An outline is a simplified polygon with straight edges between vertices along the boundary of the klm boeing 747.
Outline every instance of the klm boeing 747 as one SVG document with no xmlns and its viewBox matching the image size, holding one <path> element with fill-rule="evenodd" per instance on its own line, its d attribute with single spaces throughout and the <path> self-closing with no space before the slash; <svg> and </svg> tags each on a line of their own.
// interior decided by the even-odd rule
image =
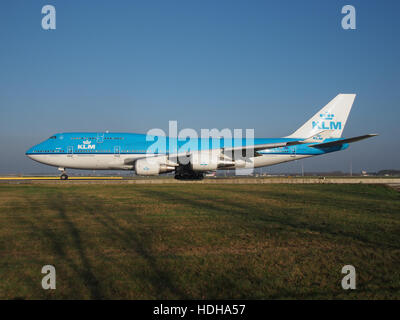
<svg viewBox="0 0 400 320">
<path fill-rule="evenodd" d="M 295 132 L 288 136 L 281 138 L 253 138 L 249 144 L 249 139 L 223 138 L 196 138 L 196 143 L 191 142 L 189 147 L 187 141 L 171 137 L 129 133 L 58 133 L 41 143 L 30 148 L 26 153 L 28 157 L 38 162 L 60 168 L 62 180 L 68 179 L 65 169 L 116 170 L 135 170 L 136 175 L 150 176 L 170 172 L 175 172 L 175 179 L 201 179 L 204 173 L 221 169 L 257 168 L 324 154 L 347 149 L 350 143 L 376 136 L 376 134 L 370 134 L 349 138 L 341 138 L 347 119 L 355 98 L 356 94 L 339 94 Z"/>
</svg>

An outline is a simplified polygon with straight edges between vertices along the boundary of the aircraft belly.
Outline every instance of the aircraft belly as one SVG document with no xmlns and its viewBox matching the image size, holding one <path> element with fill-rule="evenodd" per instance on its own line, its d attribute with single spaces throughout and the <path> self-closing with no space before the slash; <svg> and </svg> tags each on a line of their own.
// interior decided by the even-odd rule
<svg viewBox="0 0 400 320">
<path fill-rule="evenodd" d="M 67 155 L 64 154 L 60 155 L 30 155 L 31 159 L 41 163 L 57 167 L 76 169 L 101 170 L 111 170 L 115 169 L 120 170 L 128 170 L 133 169 L 133 165 L 126 165 L 123 161 L 127 158 L 131 159 L 133 155 L 121 155 L 117 157 L 113 154 L 104 154 L 100 155 L 90 154 L 79 154 Z"/>
<path fill-rule="evenodd" d="M 254 167 L 256 168 L 258 167 L 269 166 L 281 163 L 300 159 L 309 157 L 309 155 L 300 155 L 280 154 L 267 154 L 269 155 L 265 155 L 253 158 Z"/>
</svg>

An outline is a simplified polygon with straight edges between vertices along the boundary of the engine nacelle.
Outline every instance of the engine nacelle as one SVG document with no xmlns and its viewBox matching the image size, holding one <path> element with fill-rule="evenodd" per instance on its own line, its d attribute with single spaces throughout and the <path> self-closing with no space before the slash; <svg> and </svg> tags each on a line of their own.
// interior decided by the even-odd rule
<svg viewBox="0 0 400 320">
<path fill-rule="evenodd" d="M 190 158 L 190 163 L 193 171 L 209 171 L 216 170 L 220 161 L 219 160 L 219 154 L 216 152 L 208 152 L 202 151 L 204 152 L 197 152 L 192 154 Z"/>
<path fill-rule="evenodd" d="M 160 171 L 160 163 L 159 163 L 153 159 L 148 159 L 144 158 L 146 159 L 140 159 L 135 162 L 135 171 L 137 175 L 150 176 L 154 176 L 159 175 Z"/>
</svg>

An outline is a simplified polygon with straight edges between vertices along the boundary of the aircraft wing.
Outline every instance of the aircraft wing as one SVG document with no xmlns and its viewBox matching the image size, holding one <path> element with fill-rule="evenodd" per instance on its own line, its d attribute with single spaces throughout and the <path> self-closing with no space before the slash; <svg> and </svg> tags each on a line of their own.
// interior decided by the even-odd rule
<svg viewBox="0 0 400 320">
<path fill-rule="evenodd" d="M 362 140 L 373 137 L 379 135 L 377 134 L 366 134 L 368 135 L 359 136 L 346 139 L 343 139 L 329 142 L 325 143 L 321 143 L 312 145 L 310 145 L 310 147 L 319 148 L 324 148 L 341 145 L 346 143 L 350 143 Z"/>
<path fill-rule="evenodd" d="M 232 155 L 236 152 L 241 152 L 244 156 L 246 152 L 250 152 L 253 150 L 255 156 L 260 156 L 262 155 L 256 152 L 258 151 L 296 145 L 309 143 L 314 142 L 320 140 L 324 140 L 326 135 L 331 130 L 323 130 L 308 138 L 278 143 L 262 144 L 258 144 L 246 146 L 229 147 L 221 148 L 221 150 L 225 155 L 230 154 Z M 176 154 L 172 154 L 166 155 L 166 154 L 150 156 L 153 157 L 165 157 L 165 161 L 170 163 L 171 166 L 177 166 L 177 159 L 181 157 L 186 157 L 190 156 L 194 152 L 202 152 L 200 151 L 189 151 Z M 124 164 L 132 164 L 140 158 L 128 158 L 124 160 Z M 204 152 L 210 151 L 212 150 L 204 150 Z M 146 154 L 142 157 L 145 158 Z"/>
</svg>

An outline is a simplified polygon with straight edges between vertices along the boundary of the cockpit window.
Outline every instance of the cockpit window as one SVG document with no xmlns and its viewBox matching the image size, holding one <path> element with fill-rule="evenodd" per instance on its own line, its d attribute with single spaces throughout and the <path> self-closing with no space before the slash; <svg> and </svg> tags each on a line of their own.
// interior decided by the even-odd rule
<svg viewBox="0 0 400 320">
<path fill-rule="evenodd" d="M 56 136 L 52 136 L 48 139 L 56 139 Z"/>
</svg>

